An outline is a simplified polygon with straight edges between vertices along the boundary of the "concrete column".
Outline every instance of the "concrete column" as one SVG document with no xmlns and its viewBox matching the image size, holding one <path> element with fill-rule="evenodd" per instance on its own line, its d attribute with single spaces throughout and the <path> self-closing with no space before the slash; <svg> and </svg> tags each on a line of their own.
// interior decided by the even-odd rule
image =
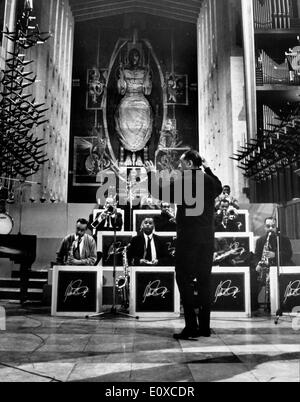
<svg viewBox="0 0 300 402">
<path fill-rule="evenodd" d="M 201 137 L 203 134 L 203 128 L 204 130 L 203 123 L 201 109 L 202 105 L 201 86 L 200 87 L 201 81 L 201 19 L 199 15 L 197 23 L 197 57 L 198 79 L 198 140 L 199 144 L 198 145 L 200 153 L 203 152 Z"/>
<path fill-rule="evenodd" d="M 9 31 L 15 31 L 16 25 L 16 16 L 17 4 L 17 0 L 6 0 L 4 18 L 4 23 L 3 30 L 5 31 L 7 26 Z M 4 36 L 3 39 L 3 48 L 5 53 L 5 59 L 7 59 L 7 52 L 13 52 L 14 48 L 14 44 Z"/>
<path fill-rule="evenodd" d="M 246 103 L 247 125 L 247 137 L 248 139 L 256 137 L 257 131 L 257 114 L 256 91 L 256 73 L 255 50 L 254 22 L 253 5 L 253 0 L 241 0 L 243 29 L 244 49 L 245 69 Z"/>
</svg>

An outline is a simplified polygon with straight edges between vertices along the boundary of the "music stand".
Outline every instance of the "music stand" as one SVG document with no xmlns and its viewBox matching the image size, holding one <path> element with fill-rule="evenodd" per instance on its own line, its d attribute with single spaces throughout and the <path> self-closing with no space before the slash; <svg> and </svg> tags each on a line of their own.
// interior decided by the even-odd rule
<svg viewBox="0 0 300 402">
<path fill-rule="evenodd" d="M 116 295 L 116 227 L 117 211 L 116 209 L 115 214 L 113 227 L 114 231 L 113 250 L 113 303 L 111 309 L 108 311 L 95 314 L 86 316 L 86 319 L 95 318 L 105 319 L 108 318 L 117 318 L 118 316 L 123 317 L 130 318 L 138 320 L 140 318 L 137 316 L 133 316 L 128 313 L 120 311 L 117 310 Z"/>
<path fill-rule="evenodd" d="M 276 233 L 277 243 L 277 285 L 278 289 L 277 291 L 278 297 L 278 303 L 279 307 L 277 311 L 276 312 L 276 316 L 274 322 L 275 325 L 278 325 L 280 318 L 281 317 L 283 316 L 282 307 L 281 309 L 280 290 L 280 245 L 280 231 L 278 227 L 278 222 L 277 224 L 277 229 Z"/>
<path fill-rule="evenodd" d="M 279 307 L 276 312 L 276 316 L 274 322 L 275 325 L 278 325 L 280 319 L 283 315 L 283 311 L 281 306 L 280 293 L 280 277 L 281 273 L 280 254 L 280 236 L 281 232 L 279 228 L 279 214 L 278 209 L 279 207 L 277 205 L 276 210 L 276 217 L 277 227 L 276 231 L 277 245 L 277 284 L 278 290 L 277 288 L 278 302 Z"/>
</svg>

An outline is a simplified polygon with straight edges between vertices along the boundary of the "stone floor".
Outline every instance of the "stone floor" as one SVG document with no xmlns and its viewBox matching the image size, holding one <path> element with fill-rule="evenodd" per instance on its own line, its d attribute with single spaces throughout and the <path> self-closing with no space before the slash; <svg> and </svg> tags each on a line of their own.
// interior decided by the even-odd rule
<svg viewBox="0 0 300 402">
<path fill-rule="evenodd" d="M 30 308 L 25 309 L 17 308 L 12 309 L 4 305 L 7 309 L 6 331 L 0 331 L 0 381 L 10 382 L 19 381 L 33 382 L 42 381 L 46 382 L 53 381 L 137 382 L 141 381 L 155 382 L 300 382 L 300 331 L 293 330 L 290 317 L 284 317 L 276 327 L 273 320 L 265 317 L 250 319 L 220 319 L 211 321 L 214 333 L 211 338 L 201 338 L 197 341 L 175 341 L 171 335 L 182 328 L 184 320 L 147 320 L 133 321 L 126 319 L 90 320 L 71 318 L 54 318 L 46 311 Z"/>
</svg>

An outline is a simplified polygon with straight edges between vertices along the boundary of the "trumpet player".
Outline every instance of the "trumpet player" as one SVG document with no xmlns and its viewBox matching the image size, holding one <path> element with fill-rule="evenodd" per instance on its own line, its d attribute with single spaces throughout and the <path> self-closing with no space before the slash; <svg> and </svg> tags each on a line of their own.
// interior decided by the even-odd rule
<svg viewBox="0 0 300 402">
<path fill-rule="evenodd" d="M 215 208 L 217 211 L 220 207 L 221 203 L 223 200 L 227 200 L 229 203 L 229 205 L 236 209 L 239 209 L 239 205 L 238 200 L 231 195 L 231 189 L 229 185 L 224 185 L 223 188 L 222 193 L 216 198 L 215 203 Z"/>
<path fill-rule="evenodd" d="M 117 204 L 114 198 L 108 197 L 104 206 L 104 210 L 96 215 L 95 220 L 91 224 L 91 228 L 97 232 L 100 231 L 121 231 L 123 224 L 122 214 L 117 210 Z"/>
<path fill-rule="evenodd" d="M 88 226 L 88 221 L 84 219 L 78 219 L 76 223 L 76 230 L 75 234 L 70 234 L 64 238 L 57 253 L 56 263 L 59 265 L 86 266 L 94 266 L 97 258 L 96 245 L 95 241 L 92 236 L 86 234 Z"/>
<path fill-rule="evenodd" d="M 161 210 L 161 215 L 157 218 L 155 227 L 157 232 L 175 232 L 176 230 L 176 216 L 175 211 L 171 206 L 169 203 L 163 201 L 160 206 Z"/>
<path fill-rule="evenodd" d="M 241 227 L 241 222 L 238 222 L 237 217 L 238 219 L 238 213 L 236 209 L 232 206 L 230 206 L 230 204 L 229 200 L 225 199 L 223 199 L 220 203 L 219 209 L 216 214 L 215 219 L 215 231 L 218 232 L 239 232 Z"/>
</svg>

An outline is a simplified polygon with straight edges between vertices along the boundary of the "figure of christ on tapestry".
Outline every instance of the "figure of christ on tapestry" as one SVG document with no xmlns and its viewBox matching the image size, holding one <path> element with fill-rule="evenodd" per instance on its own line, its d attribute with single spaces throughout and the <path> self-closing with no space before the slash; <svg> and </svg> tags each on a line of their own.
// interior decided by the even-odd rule
<svg viewBox="0 0 300 402">
<path fill-rule="evenodd" d="M 118 91 L 123 97 L 116 111 L 115 118 L 116 129 L 120 143 L 127 153 L 125 163 L 128 166 L 143 166 L 142 153 L 152 135 L 153 123 L 153 116 L 150 104 L 146 96 L 150 95 L 152 91 L 152 84 L 150 68 L 141 66 L 141 56 L 140 51 L 136 48 L 132 48 L 128 55 L 129 64 L 125 67 L 120 63 L 118 86 Z"/>
</svg>

